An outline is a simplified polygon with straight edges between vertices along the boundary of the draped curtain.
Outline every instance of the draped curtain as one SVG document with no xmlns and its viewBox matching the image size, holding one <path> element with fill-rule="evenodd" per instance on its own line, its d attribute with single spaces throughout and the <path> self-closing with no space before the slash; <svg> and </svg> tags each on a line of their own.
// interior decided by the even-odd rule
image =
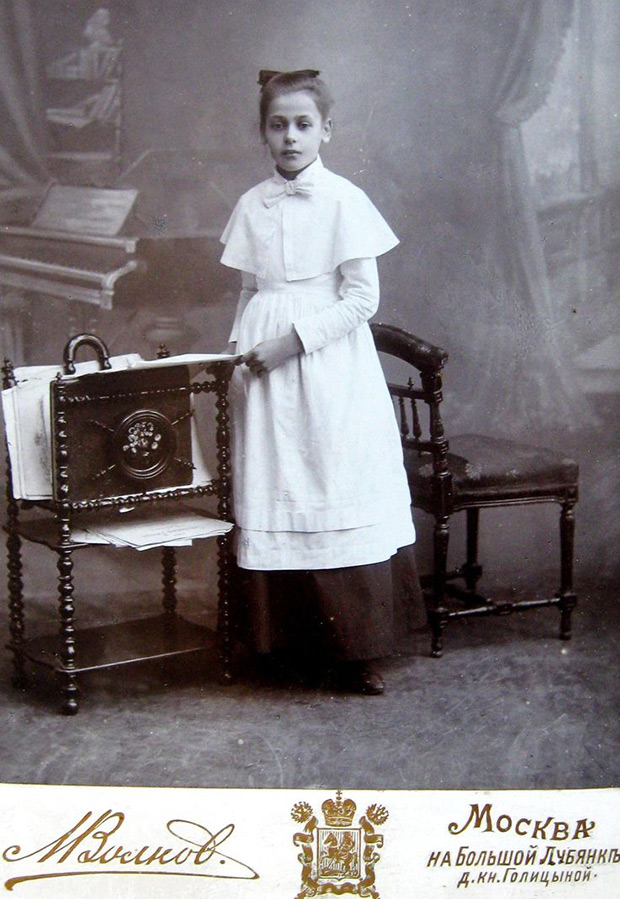
<svg viewBox="0 0 620 899">
<path fill-rule="evenodd" d="M 48 182 L 49 178 L 45 163 L 46 141 L 45 121 L 41 93 L 41 82 L 32 13 L 31 0 L 0 0 L 0 119 L 3 124 L 0 145 L 0 193 L 11 188 Z"/>
<path fill-rule="evenodd" d="M 2 126 L 0 141 L 0 221 L 7 217 L 13 221 L 21 215 L 19 200 L 41 192 L 42 187 L 50 180 L 45 161 L 46 143 L 45 121 L 40 92 L 40 76 L 38 68 L 31 0 L 0 0 L 0 119 Z M 27 330 L 30 317 L 29 300 L 19 291 L 3 286 L 0 292 L 0 348 L 3 358 L 9 357 L 17 364 L 23 364 L 27 359 Z"/>
<path fill-rule="evenodd" d="M 524 300 L 526 327 L 521 345 L 526 363 L 520 377 L 526 379 L 534 392 L 541 417 L 549 416 L 569 427 L 589 413 L 572 380 L 570 367 L 562 356 L 555 337 L 557 313 L 553 302 L 520 126 L 540 108 L 551 89 L 562 50 L 563 39 L 572 19 L 574 0 L 529 0 L 523 7 L 516 38 L 506 63 L 494 102 L 498 133 L 502 198 L 502 222 L 504 250 L 508 250 L 507 267 L 513 284 Z"/>
<path fill-rule="evenodd" d="M 496 98 L 496 115 L 500 129 L 499 133 L 505 220 L 511 224 L 512 258 L 518 278 L 525 288 L 531 301 L 537 304 L 544 317 L 550 316 L 551 304 L 546 268 L 527 167 L 520 125 L 531 117 L 544 102 L 551 88 L 562 49 L 562 39 L 571 19 L 573 0 L 530 0 L 524 7 L 516 40 L 506 65 Z"/>
<path fill-rule="evenodd" d="M 452 276 L 441 288 L 434 301 L 444 309 L 441 318 L 451 359 L 447 379 L 446 409 L 453 432 L 475 429 L 522 438 L 560 443 L 562 434 L 593 421 L 592 409 L 579 389 L 569 357 L 567 360 L 556 336 L 562 316 L 558 298 L 552 294 L 520 127 L 544 102 L 551 89 L 573 12 L 574 0 L 516 0 L 506 7 L 515 22 L 493 76 L 488 77 L 489 90 L 481 93 L 478 101 L 485 110 L 489 141 L 488 191 L 495 198 L 485 208 L 489 220 L 482 233 L 474 227 L 454 233 L 434 230 L 433 240 L 449 248 Z M 449 381 L 459 369 L 458 383 Z"/>
</svg>

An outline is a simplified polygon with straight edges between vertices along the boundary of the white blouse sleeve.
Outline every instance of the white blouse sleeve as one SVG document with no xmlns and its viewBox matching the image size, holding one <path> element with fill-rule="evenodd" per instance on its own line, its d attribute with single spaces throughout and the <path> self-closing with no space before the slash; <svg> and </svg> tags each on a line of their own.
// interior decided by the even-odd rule
<svg viewBox="0 0 620 899">
<path fill-rule="evenodd" d="M 244 312 L 250 300 L 257 290 L 256 276 L 248 272 L 242 271 L 242 285 L 233 326 L 229 338 L 229 342 L 236 342 L 238 338 L 239 326 Z"/>
<path fill-rule="evenodd" d="M 306 353 L 310 353 L 347 334 L 370 318 L 377 310 L 379 303 L 379 282 L 376 258 L 362 258 L 349 260 L 338 266 L 343 278 L 340 289 L 341 299 L 333 305 L 319 312 L 299 319 L 294 322 L 294 327 Z"/>
</svg>

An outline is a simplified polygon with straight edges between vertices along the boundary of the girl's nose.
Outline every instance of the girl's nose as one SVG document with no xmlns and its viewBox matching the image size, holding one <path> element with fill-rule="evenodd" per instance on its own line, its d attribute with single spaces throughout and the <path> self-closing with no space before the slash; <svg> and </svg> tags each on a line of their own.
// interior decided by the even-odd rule
<svg viewBox="0 0 620 899">
<path fill-rule="evenodd" d="M 288 130 L 285 136 L 285 139 L 286 143 L 291 143 L 293 142 L 295 138 L 294 134 L 292 130 Z"/>
</svg>

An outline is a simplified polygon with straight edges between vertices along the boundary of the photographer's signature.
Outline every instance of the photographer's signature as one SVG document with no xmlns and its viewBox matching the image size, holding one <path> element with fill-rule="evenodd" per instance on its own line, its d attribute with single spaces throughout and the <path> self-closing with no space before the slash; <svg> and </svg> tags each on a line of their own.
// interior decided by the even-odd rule
<svg viewBox="0 0 620 899">
<path fill-rule="evenodd" d="M 120 831 L 127 818 L 123 812 L 108 810 L 98 816 L 90 810 L 71 828 L 45 845 L 28 852 L 20 844 L 7 847 L 1 855 L 5 862 L 28 862 L 37 864 L 28 872 L 5 881 L 5 888 L 10 891 L 19 884 L 31 881 L 56 878 L 108 874 L 175 875 L 242 880 L 258 879 L 259 875 L 250 866 L 221 851 L 221 847 L 229 840 L 235 829 L 235 824 L 227 824 L 214 833 L 204 825 L 184 819 L 171 819 L 165 824 L 166 840 L 171 845 L 126 845 L 120 842 Z"/>
</svg>

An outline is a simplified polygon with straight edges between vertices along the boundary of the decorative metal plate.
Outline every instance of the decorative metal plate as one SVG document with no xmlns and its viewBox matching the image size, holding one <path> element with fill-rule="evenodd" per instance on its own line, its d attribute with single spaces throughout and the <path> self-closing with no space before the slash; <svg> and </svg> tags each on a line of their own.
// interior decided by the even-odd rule
<svg viewBox="0 0 620 899">
<path fill-rule="evenodd" d="M 53 420 L 64 415 L 64 423 L 54 444 L 54 472 L 55 498 L 73 502 L 189 485 L 192 481 L 191 412 L 188 369 L 184 366 L 173 366 L 159 370 L 94 373 L 52 385 Z M 66 459 L 68 495 L 61 496 L 59 470 L 62 459 Z M 59 451 L 58 437 L 66 444 L 66 452 Z"/>
<path fill-rule="evenodd" d="M 166 470 L 175 457 L 177 442 L 174 426 L 165 415 L 151 409 L 142 409 L 131 413 L 124 418 L 116 429 L 112 437 L 112 443 L 118 466 L 127 477 L 141 481 L 156 477 Z"/>
</svg>

